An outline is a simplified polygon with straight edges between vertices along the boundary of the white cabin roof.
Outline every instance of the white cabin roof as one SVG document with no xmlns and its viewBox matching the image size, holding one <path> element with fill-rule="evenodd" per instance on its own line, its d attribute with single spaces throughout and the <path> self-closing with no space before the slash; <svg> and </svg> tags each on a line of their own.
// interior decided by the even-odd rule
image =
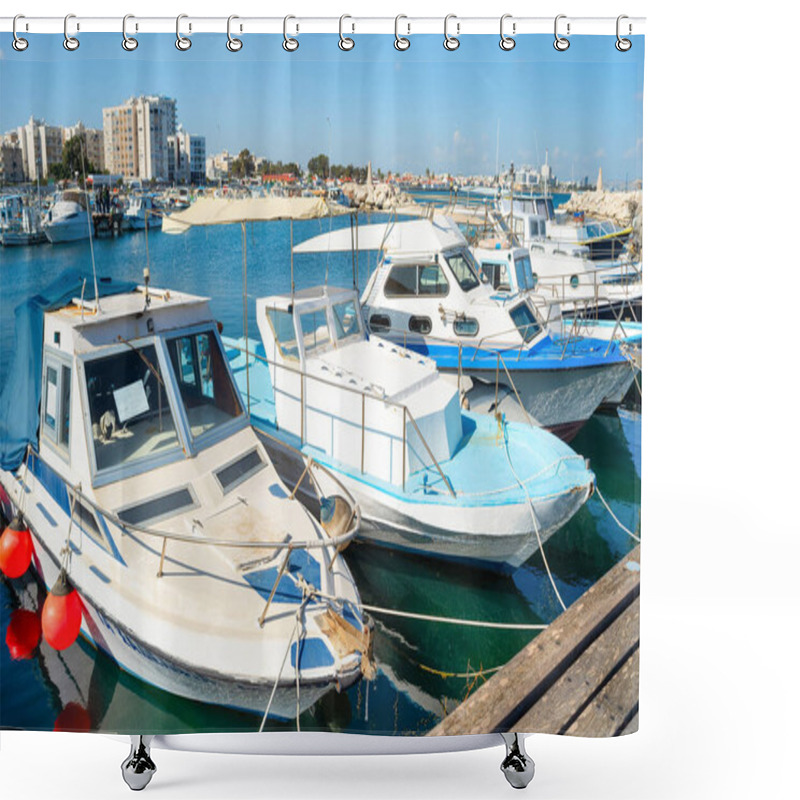
<svg viewBox="0 0 800 800">
<path fill-rule="evenodd" d="M 332 305 L 348 300 L 357 299 L 358 295 L 356 290 L 351 288 L 323 285 L 315 286 L 296 291 L 292 294 L 284 294 L 269 296 L 257 301 L 266 308 L 281 310 L 289 312 L 294 307 L 317 306 L 329 301 Z"/>
</svg>

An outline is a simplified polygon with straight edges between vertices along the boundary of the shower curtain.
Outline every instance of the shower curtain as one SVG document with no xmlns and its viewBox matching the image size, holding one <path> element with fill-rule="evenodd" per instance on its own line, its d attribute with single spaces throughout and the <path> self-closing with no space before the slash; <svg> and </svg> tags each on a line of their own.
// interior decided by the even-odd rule
<svg viewBox="0 0 800 800">
<path fill-rule="evenodd" d="M 243 34 L 233 20 L 229 34 L 145 34 L 120 48 L 120 34 L 29 35 L 27 49 L 4 45 L 0 66 L 3 240 L 0 345 L 1 662 L 0 728 L 150 733 L 301 730 L 414 736 L 515 730 L 609 737 L 637 730 L 641 363 L 643 37 L 573 36 L 491 34 L 457 37 L 454 20 L 443 35 L 369 34 L 299 34 L 290 19 L 284 36 Z"/>
</svg>

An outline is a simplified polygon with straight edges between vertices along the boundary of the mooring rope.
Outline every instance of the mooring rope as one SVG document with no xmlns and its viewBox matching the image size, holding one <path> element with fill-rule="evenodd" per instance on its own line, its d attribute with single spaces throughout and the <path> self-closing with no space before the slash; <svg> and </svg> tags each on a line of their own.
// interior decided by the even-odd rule
<svg viewBox="0 0 800 800">
<path fill-rule="evenodd" d="M 641 541 L 640 537 L 631 531 L 624 525 L 619 520 L 601 493 L 599 487 L 595 486 L 595 490 L 597 495 L 608 512 L 620 528 L 638 543 L 642 542 Z"/>
</svg>

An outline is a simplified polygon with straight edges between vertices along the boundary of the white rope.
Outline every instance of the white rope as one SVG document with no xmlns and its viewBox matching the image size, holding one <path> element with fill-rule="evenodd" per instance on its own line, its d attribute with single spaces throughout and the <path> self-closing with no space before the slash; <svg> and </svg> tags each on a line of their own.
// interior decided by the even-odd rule
<svg viewBox="0 0 800 800">
<path fill-rule="evenodd" d="M 596 492 L 603 505 L 620 528 L 637 542 L 641 542 L 640 536 L 638 536 L 621 523 L 608 504 L 600 491 L 599 487 L 595 487 Z"/>
<path fill-rule="evenodd" d="M 524 491 L 528 499 L 528 507 L 530 511 L 539 548 L 547 574 L 554 592 L 564 612 L 567 608 L 558 590 L 547 560 L 539 530 L 538 521 L 536 517 L 532 499 L 525 485 L 520 479 L 513 465 L 508 447 L 508 440 L 506 423 L 503 422 L 504 431 L 503 429 L 504 446 L 510 468 L 515 478 Z"/>
</svg>

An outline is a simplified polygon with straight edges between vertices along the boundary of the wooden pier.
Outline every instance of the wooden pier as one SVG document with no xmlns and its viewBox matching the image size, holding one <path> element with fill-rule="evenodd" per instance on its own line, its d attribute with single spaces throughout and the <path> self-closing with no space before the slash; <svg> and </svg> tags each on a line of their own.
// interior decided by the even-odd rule
<svg viewBox="0 0 800 800">
<path fill-rule="evenodd" d="M 123 212 L 118 210 L 108 212 L 102 212 L 94 211 L 92 214 L 92 220 L 93 234 L 95 238 L 103 236 L 118 236 L 122 231 Z"/>
<path fill-rule="evenodd" d="M 638 545 L 462 704 L 427 735 L 452 735 L 510 731 L 551 733 L 593 737 L 617 736 L 635 732 L 638 726 L 640 549 Z"/>
</svg>

